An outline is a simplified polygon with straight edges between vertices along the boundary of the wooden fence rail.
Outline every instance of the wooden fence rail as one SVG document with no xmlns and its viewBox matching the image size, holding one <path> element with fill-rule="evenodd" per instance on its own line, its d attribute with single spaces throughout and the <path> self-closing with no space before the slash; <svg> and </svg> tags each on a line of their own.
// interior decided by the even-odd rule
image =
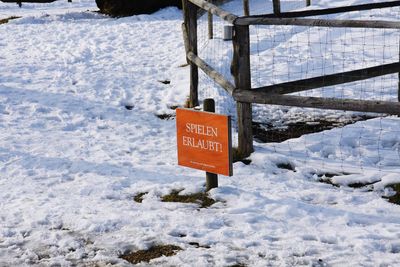
<svg viewBox="0 0 400 267">
<path fill-rule="evenodd" d="M 400 29 L 400 22 L 387 21 L 369 20 L 344 20 L 322 19 L 313 19 L 291 18 L 271 18 L 267 17 L 259 18 L 247 17 L 243 17 L 235 20 L 235 25 L 276 25 L 299 26 L 322 27 L 337 27 L 360 28 L 368 28 L 391 29 Z"/>
<path fill-rule="evenodd" d="M 204 0 L 182 0 L 185 2 L 190 2 L 210 13 L 215 15 L 219 17 L 227 22 L 231 24 L 233 24 L 235 20 L 239 17 L 215 5 Z M 182 6 L 185 7 L 185 5 Z"/>
<path fill-rule="evenodd" d="M 393 63 L 387 64 L 356 70 L 338 73 L 316 77 L 305 79 L 288 82 L 257 88 L 251 91 L 258 91 L 267 93 L 272 94 L 286 94 L 304 91 L 347 83 L 363 80 L 386 75 L 400 72 L 400 62 Z"/>
<path fill-rule="evenodd" d="M 237 88 L 223 76 L 214 69 L 199 57 L 190 51 L 187 55 L 189 61 L 193 63 L 198 67 L 224 89 L 229 93 L 232 95 L 234 90 Z"/>
<path fill-rule="evenodd" d="M 302 107 L 323 109 L 327 109 L 351 111 L 367 112 L 382 113 L 394 115 L 400 115 L 400 102 L 381 101 L 363 100 L 344 99 L 332 98 L 310 97 L 288 95 L 270 94 L 262 91 L 242 90 L 234 90 L 233 96 L 236 101 L 251 103 L 266 104 Z"/>
<path fill-rule="evenodd" d="M 338 7 L 322 9 L 318 9 L 299 11 L 282 12 L 277 14 L 276 12 L 270 14 L 251 16 L 255 18 L 260 17 L 279 17 L 283 18 L 296 17 L 302 17 L 317 16 L 335 14 L 347 12 L 358 11 L 363 11 L 377 9 L 392 7 L 400 6 L 400 1 L 399 0 L 395 1 L 388 1 L 377 3 L 372 3 L 356 5 L 352 5 L 343 7 Z"/>
</svg>

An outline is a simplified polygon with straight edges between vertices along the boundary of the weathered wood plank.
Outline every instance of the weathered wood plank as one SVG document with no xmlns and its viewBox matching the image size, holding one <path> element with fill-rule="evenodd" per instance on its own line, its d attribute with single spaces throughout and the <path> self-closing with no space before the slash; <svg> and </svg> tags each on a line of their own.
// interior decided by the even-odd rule
<svg viewBox="0 0 400 267">
<path fill-rule="evenodd" d="M 239 26 L 235 25 L 234 28 L 233 44 L 234 50 L 234 56 L 231 69 L 235 78 L 236 87 L 243 90 L 250 89 L 251 85 L 250 58 L 250 43 L 249 26 Z M 241 157 L 248 157 L 254 150 L 253 146 L 252 123 L 252 106 L 251 102 L 247 102 L 237 101 L 238 127 L 238 155 Z"/>
<path fill-rule="evenodd" d="M 188 54 L 190 50 L 189 43 L 189 38 L 187 30 L 187 26 L 184 24 L 186 23 L 182 23 L 181 27 L 182 29 L 183 38 L 185 51 L 186 55 Z M 189 63 L 189 61 L 187 58 L 187 63 Z"/>
<path fill-rule="evenodd" d="M 361 100 L 343 99 L 331 98 L 309 97 L 285 95 L 269 94 L 264 92 L 249 90 L 236 90 L 233 95 L 234 99 L 237 101 L 252 103 L 266 104 L 290 106 L 312 108 L 327 109 L 351 111 L 368 112 L 381 113 L 395 115 L 400 115 L 400 103 L 398 102 L 381 101 Z"/>
<path fill-rule="evenodd" d="M 226 79 L 225 80 L 224 76 L 219 73 L 200 58 L 198 56 L 191 52 L 189 52 L 187 56 L 189 60 L 193 63 L 203 71 L 218 84 L 228 92 L 232 94 L 235 89 L 235 86 L 230 82 Z"/>
<path fill-rule="evenodd" d="M 184 24 L 186 24 L 189 43 L 189 51 L 197 56 L 198 51 L 197 44 L 197 15 L 198 7 L 189 1 L 187 0 L 182 0 L 186 3 L 183 6 L 186 8 L 183 10 L 184 14 Z M 190 65 L 190 89 L 189 100 L 188 107 L 194 107 L 199 105 L 198 96 L 198 68 L 196 64 L 192 63 Z"/>
<path fill-rule="evenodd" d="M 398 100 L 400 103 L 400 73 L 399 71 L 398 78 Z"/>
<path fill-rule="evenodd" d="M 392 29 L 400 29 L 400 22 L 389 21 L 371 20 L 348 20 L 314 19 L 290 18 L 281 18 L 259 17 L 253 17 L 244 17 L 238 18 L 235 22 L 236 25 L 280 25 L 301 26 L 324 27 L 337 27 L 360 28 L 369 28 Z"/>
<path fill-rule="evenodd" d="M 334 14 L 355 11 L 362 11 L 375 9 L 393 7 L 400 6 L 400 1 L 386 1 L 386 2 L 355 5 L 340 7 L 322 9 L 308 10 L 301 11 L 283 12 L 279 14 L 271 14 L 252 16 L 253 18 L 260 17 L 276 17 L 287 18 L 304 17 L 324 15 Z"/>
<path fill-rule="evenodd" d="M 189 0 L 190 2 L 203 9 L 215 15 L 228 22 L 229 23 L 233 24 L 235 22 L 234 21 L 239 17 L 229 12 L 208 2 L 204 0 Z"/>
<path fill-rule="evenodd" d="M 281 14 L 280 4 L 280 0 L 273 0 L 273 12 L 274 14 L 279 16 L 280 12 Z"/>
<path fill-rule="evenodd" d="M 213 39 L 214 35 L 213 34 L 213 14 L 210 12 L 208 12 L 208 37 L 209 39 Z M 207 0 L 210 1 L 212 0 Z"/>
<path fill-rule="evenodd" d="M 206 172 L 206 192 L 207 192 L 212 189 L 218 187 L 218 175 L 214 173 Z M 215 113 L 215 102 L 212 98 L 208 98 L 203 100 L 203 110 L 209 112 Z"/>
<path fill-rule="evenodd" d="M 249 0 L 243 0 L 243 6 L 244 12 L 244 16 L 250 16 Z"/>
<path fill-rule="evenodd" d="M 397 63 L 393 63 L 367 68 L 345 72 L 305 79 L 282 83 L 258 88 L 253 89 L 257 91 L 262 91 L 271 94 L 286 94 L 303 91 L 324 87 L 363 80 L 381 76 L 395 73 L 400 72 L 400 62 L 395 62 Z"/>
</svg>

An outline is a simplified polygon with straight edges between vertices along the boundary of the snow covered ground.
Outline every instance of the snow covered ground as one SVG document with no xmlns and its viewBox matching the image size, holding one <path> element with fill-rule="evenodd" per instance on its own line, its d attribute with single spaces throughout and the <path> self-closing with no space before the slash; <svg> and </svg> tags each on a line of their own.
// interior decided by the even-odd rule
<svg viewBox="0 0 400 267">
<path fill-rule="evenodd" d="M 0 2 L 0 19 L 15 16 L 23 17 L 0 26 L 0 266 L 130 266 L 120 255 L 159 244 L 174 244 L 184 249 L 176 255 L 153 260 L 151 266 L 227 266 L 238 264 L 252 266 L 398 266 L 400 262 L 400 206 L 389 203 L 380 196 L 393 193 L 385 185 L 400 182 L 400 120 L 396 117 L 378 118 L 276 144 L 256 143 L 251 164 L 234 163 L 234 177 L 219 177 L 220 187 L 211 191 L 211 196 L 219 202 L 207 209 L 199 209 L 195 204 L 163 203 L 159 198 L 175 189 L 184 189 L 183 194 L 203 190 L 204 173 L 177 166 L 175 142 L 175 120 L 160 120 L 156 115 L 175 113 L 170 107 L 184 103 L 188 92 L 188 68 L 180 66 L 186 63 L 181 33 L 182 18 L 179 9 L 168 8 L 154 14 L 115 19 L 94 12 L 97 8 L 92 0 L 74 0 L 42 4 L 23 4 L 21 10 L 14 4 Z M 255 109 L 257 119 L 266 116 L 276 119 L 302 114 L 305 110 L 262 106 Z M 220 111 L 233 112 L 233 103 L 221 92 L 216 96 Z M 339 188 L 317 181 L 327 173 L 351 174 L 332 177 L 332 182 L 343 185 Z M 353 189 L 345 184 L 377 182 L 370 188 Z M 233 1 L 225 5 L 228 10 L 240 10 L 240 1 Z M 133 197 L 139 192 L 148 192 L 141 204 L 133 201 Z M 335 5 L 345 5 L 367 1 L 344 0 L 334 1 Z M 318 7 L 333 6 L 332 1 L 321 0 L 314 3 Z M 251 6 L 258 11 L 265 1 L 257 0 Z M 312 116 L 336 114 L 311 111 Z M 278 168 L 280 164 L 290 165 L 293 170 Z M 209 248 L 192 246 L 192 241 Z M 299 2 L 287 0 L 289 7 Z M 170 80 L 171 84 L 162 84 L 162 80 Z"/>
</svg>

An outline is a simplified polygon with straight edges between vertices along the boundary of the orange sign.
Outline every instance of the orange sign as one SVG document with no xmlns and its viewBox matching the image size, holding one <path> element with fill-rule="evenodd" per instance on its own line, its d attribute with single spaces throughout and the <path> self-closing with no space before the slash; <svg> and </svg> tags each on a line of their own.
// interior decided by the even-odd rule
<svg viewBox="0 0 400 267">
<path fill-rule="evenodd" d="M 184 166 L 206 171 L 211 173 L 220 174 L 228 176 L 232 176 L 233 172 L 232 167 L 232 156 L 231 149 L 232 145 L 230 116 L 221 115 L 208 112 L 195 111 L 187 109 L 176 109 L 177 138 L 178 152 L 178 164 Z"/>
</svg>

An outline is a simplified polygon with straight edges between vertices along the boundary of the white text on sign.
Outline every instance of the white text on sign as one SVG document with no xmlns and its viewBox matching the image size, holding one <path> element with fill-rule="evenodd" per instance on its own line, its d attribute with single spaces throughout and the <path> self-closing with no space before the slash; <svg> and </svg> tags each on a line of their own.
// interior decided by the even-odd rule
<svg viewBox="0 0 400 267">
<path fill-rule="evenodd" d="M 218 152 L 223 152 L 221 143 L 210 140 L 205 140 L 205 139 L 186 136 L 182 136 L 183 145 L 203 150 L 208 150 Z M 185 131 L 188 133 L 197 135 L 202 136 L 214 137 L 218 137 L 218 128 L 205 125 L 190 123 L 186 123 Z"/>
</svg>

